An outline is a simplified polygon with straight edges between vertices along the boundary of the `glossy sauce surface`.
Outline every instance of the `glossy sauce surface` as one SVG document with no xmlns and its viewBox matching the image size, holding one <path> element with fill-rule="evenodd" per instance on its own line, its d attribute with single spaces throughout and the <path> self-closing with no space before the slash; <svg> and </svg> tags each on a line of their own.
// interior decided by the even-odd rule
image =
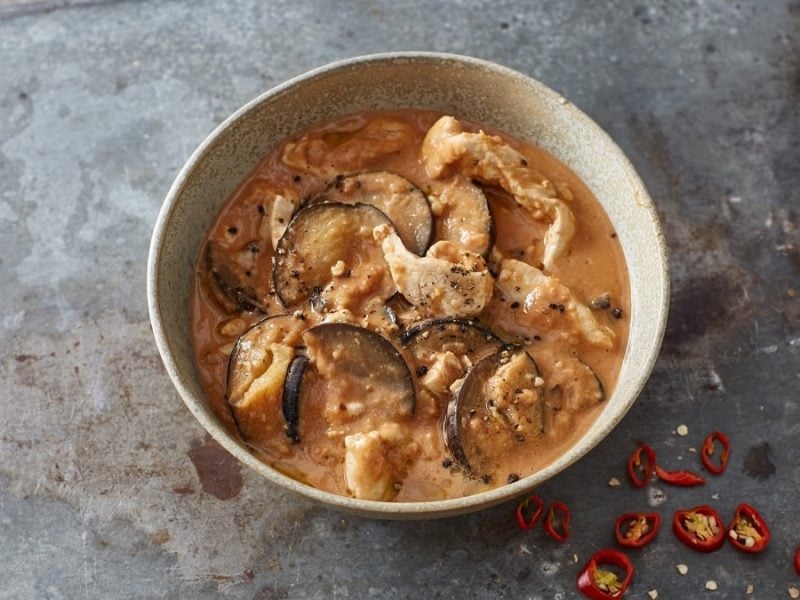
<svg viewBox="0 0 800 600">
<path fill-rule="evenodd" d="M 535 293 L 521 305 L 496 287 L 491 301 L 476 319 L 503 341 L 522 345 L 536 364 L 546 396 L 543 433 L 520 440 L 482 472 L 471 472 L 453 456 L 442 434 L 447 402 L 420 392 L 420 372 L 414 372 L 417 400 L 414 412 L 392 418 L 408 441 L 395 449 L 402 464 L 390 498 L 399 501 L 433 500 L 472 494 L 530 475 L 556 459 L 586 431 L 603 407 L 603 400 L 589 397 L 596 391 L 583 389 L 594 380 L 584 377 L 586 365 L 596 374 L 607 397 L 612 392 L 627 344 L 629 305 L 627 274 L 622 252 L 607 216 L 586 186 L 567 167 L 541 149 L 489 130 L 524 156 L 526 166 L 546 179 L 574 216 L 575 232 L 565 253 L 555 260 L 545 275 L 555 278 L 582 304 L 588 308 L 599 326 L 611 332 L 612 344 L 607 348 L 562 330 L 566 311 L 561 301 L 537 306 Z M 237 427 L 226 399 L 229 355 L 239 334 L 268 315 L 301 312 L 304 322 L 288 335 L 295 340 L 302 329 L 329 318 L 305 305 L 287 312 L 273 293 L 273 233 L 267 225 L 276 194 L 288 198 L 296 210 L 336 183 L 336 177 L 381 170 L 407 178 L 431 199 L 441 197 L 451 180 L 430 177 L 419 156 L 427 130 L 443 115 L 422 110 L 358 113 L 313 129 L 284 142 L 262 162 L 227 202 L 207 237 L 219 253 L 239 266 L 259 300 L 257 310 L 243 310 L 209 273 L 207 255 L 200 256 L 192 295 L 191 316 L 196 362 L 214 410 L 235 432 Z M 286 434 L 280 403 L 264 407 L 264 431 L 247 439 L 261 460 L 301 481 L 338 494 L 352 494 L 343 474 L 343 435 L 328 413 L 307 407 L 341 402 L 331 399 L 330 385 L 319 384 L 319 374 L 309 376 L 300 422 L 301 444 L 294 443 Z M 541 268 L 544 238 L 553 219 L 534 215 L 508 192 L 493 185 L 480 185 L 488 200 L 493 226 L 493 249 L 485 257 L 495 276 L 499 265 L 514 261 Z M 409 362 L 409 351 L 402 341 L 402 332 L 428 317 L 409 312 L 399 328 L 392 327 L 375 308 L 369 325 L 390 341 Z M 352 295 L 372 293 L 355 277 L 341 283 L 353 287 Z M 455 225 L 436 221 L 436 237 Z M 347 374 L 342 372 L 337 388 L 347 393 Z M 586 394 L 583 400 L 571 397 L 569 391 Z M 464 123 L 466 131 L 478 131 L 481 127 Z M 370 421 L 365 430 L 379 428 L 381 424 Z M 571 383 L 581 372 L 581 386 Z"/>
</svg>

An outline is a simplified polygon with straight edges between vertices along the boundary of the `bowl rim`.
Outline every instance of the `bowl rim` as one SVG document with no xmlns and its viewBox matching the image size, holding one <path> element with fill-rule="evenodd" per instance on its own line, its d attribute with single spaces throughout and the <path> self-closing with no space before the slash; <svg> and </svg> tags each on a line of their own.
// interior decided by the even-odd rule
<svg viewBox="0 0 800 600">
<path fill-rule="evenodd" d="M 584 457 L 616 427 L 640 395 L 658 358 L 668 316 L 670 279 L 667 246 L 658 213 L 644 184 L 627 156 L 603 128 L 571 102 L 551 88 L 528 75 L 491 61 L 452 53 L 420 51 L 376 53 L 352 57 L 328 63 L 291 78 L 258 95 L 235 111 L 209 133 L 185 162 L 169 189 L 157 216 L 150 241 L 147 266 L 147 298 L 150 321 L 158 351 L 169 377 L 187 407 L 208 434 L 237 459 L 277 485 L 328 506 L 348 512 L 383 518 L 435 518 L 459 515 L 495 505 L 515 497 L 540 485 Z M 173 349 L 163 324 L 159 302 L 159 266 L 162 253 L 162 241 L 181 194 L 198 164 L 205 158 L 228 129 L 261 104 L 320 76 L 365 65 L 409 61 L 455 63 L 489 70 L 502 77 L 518 80 L 533 88 L 545 98 L 562 104 L 563 109 L 571 112 L 570 117 L 581 121 L 608 144 L 640 195 L 637 203 L 648 211 L 661 261 L 658 267 L 660 289 L 664 290 L 657 308 L 659 317 L 649 351 L 630 387 L 630 398 L 589 437 L 589 430 L 575 442 L 566 453 L 542 469 L 516 482 L 472 495 L 442 500 L 393 502 L 357 499 L 321 490 L 295 480 L 261 461 L 242 444 L 233 438 L 182 381 Z M 580 446 L 580 452 L 569 452 Z"/>
</svg>

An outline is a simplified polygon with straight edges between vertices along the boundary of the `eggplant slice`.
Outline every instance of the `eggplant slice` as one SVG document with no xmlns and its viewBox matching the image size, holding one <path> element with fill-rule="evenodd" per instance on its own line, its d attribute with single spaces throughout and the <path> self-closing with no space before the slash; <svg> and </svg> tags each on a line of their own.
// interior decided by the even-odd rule
<svg viewBox="0 0 800 600">
<path fill-rule="evenodd" d="M 605 400 L 605 387 L 597 374 L 588 364 L 577 358 L 569 356 L 557 358 L 552 364 L 547 380 L 549 385 L 548 394 L 548 404 L 557 410 L 565 409 L 573 413 L 594 405 Z"/>
<path fill-rule="evenodd" d="M 409 250 L 420 256 L 424 255 L 432 240 L 434 228 L 433 216 L 429 202 L 423 192 L 411 182 L 403 177 L 389 172 L 382 171 L 365 173 L 347 177 L 337 177 L 334 183 L 319 195 L 310 200 L 309 204 L 332 202 L 348 204 L 366 204 L 374 206 L 386 215 L 393 224 L 400 238 Z"/>
<path fill-rule="evenodd" d="M 545 398 L 543 384 L 537 365 L 523 347 L 508 346 L 485 358 L 475 365 L 464 380 L 456 396 L 448 405 L 443 426 L 446 446 L 456 461 L 472 476 L 495 479 L 505 456 L 519 452 L 521 444 L 544 433 L 545 419 Z"/>
<path fill-rule="evenodd" d="M 442 318 L 425 321 L 407 330 L 401 337 L 401 342 L 407 354 L 410 363 L 418 378 L 423 378 L 433 370 L 441 357 L 449 353 L 457 357 L 464 367 L 459 374 L 447 383 L 448 388 L 456 379 L 461 378 L 470 366 L 505 346 L 505 342 L 489 330 L 470 320 L 454 318 Z"/>
<path fill-rule="evenodd" d="M 214 243 L 210 242 L 206 246 L 205 255 L 206 267 L 216 287 L 221 293 L 227 303 L 234 303 L 227 308 L 239 311 L 257 311 L 267 314 L 269 313 L 270 298 L 267 290 L 257 290 L 256 279 L 254 275 L 254 269 L 244 267 L 236 260 Z M 254 262 L 255 255 L 260 252 L 260 246 L 255 242 L 251 242 L 238 254 L 243 254 L 244 258 Z"/>
<path fill-rule="evenodd" d="M 452 241 L 477 254 L 487 257 L 494 241 L 494 225 L 486 195 L 480 188 L 468 180 L 457 179 L 441 191 L 439 195 L 432 200 L 432 207 L 436 216 L 435 239 Z"/>
<path fill-rule="evenodd" d="M 313 308 L 319 312 L 347 309 L 354 313 L 364 314 L 370 310 L 369 304 L 381 304 L 394 293 L 396 289 L 380 245 L 372 236 L 373 229 L 380 225 L 391 225 L 389 219 L 377 208 L 364 204 L 321 203 L 307 206 L 296 213 L 278 243 L 274 260 L 273 281 L 278 298 L 286 309 L 291 310 L 310 300 L 314 300 Z"/>
<path fill-rule="evenodd" d="M 410 416 L 414 413 L 415 401 L 413 381 L 408 366 L 396 348 L 385 338 L 367 329 L 347 323 L 324 323 L 308 329 L 302 334 L 310 364 L 305 372 L 314 371 L 313 385 L 301 387 L 302 396 L 308 398 L 300 402 L 302 415 L 323 410 L 328 424 L 345 427 L 357 421 L 362 424 L 356 430 L 374 429 L 384 423 Z"/>
<path fill-rule="evenodd" d="M 286 372 L 282 396 L 282 403 L 283 415 L 286 422 L 286 432 L 289 438 L 296 444 L 300 441 L 298 428 L 299 418 L 301 386 L 306 369 L 309 363 L 308 357 L 302 356 L 296 356 L 290 364 Z"/>
<path fill-rule="evenodd" d="M 269 445 L 275 438 L 284 439 L 279 433 L 292 430 L 282 415 L 282 399 L 286 374 L 296 354 L 296 347 L 302 343 L 301 333 L 308 327 L 304 320 L 289 315 L 279 315 L 262 320 L 243 333 L 236 341 L 229 358 L 226 398 L 231 407 L 235 422 L 244 440 L 257 447 Z"/>
<path fill-rule="evenodd" d="M 499 350 L 506 344 L 491 332 L 470 320 L 453 318 L 441 318 L 429 320 L 412 327 L 401 336 L 402 349 L 416 378 L 420 414 L 424 413 L 430 416 L 440 415 L 453 396 L 452 386 L 464 377 L 471 367 L 485 357 Z"/>
</svg>

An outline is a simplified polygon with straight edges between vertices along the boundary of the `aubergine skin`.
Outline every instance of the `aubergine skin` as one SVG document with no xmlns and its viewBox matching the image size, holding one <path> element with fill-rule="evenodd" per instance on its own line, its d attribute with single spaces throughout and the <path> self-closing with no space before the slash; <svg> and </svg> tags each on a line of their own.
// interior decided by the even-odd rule
<svg viewBox="0 0 800 600">
<path fill-rule="evenodd" d="M 309 205 L 325 202 L 335 202 L 349 204 L 369 204 L 382 211 L 392 223 L 406 247 L 419 256 L 423 256 L 432 242 L 434 235 L 434 220 L 429 201 L 423 192 L 413 183 L 402 176 L 384 171 L 362 173 L 345 177 L 337 177 L 329 187 L 317 196 L 309 200 Z"/>
<path fill-rule="evenodd" d="M 305 321 L 292 315 L 275 315 L 261 320 L 253 325 L 238 337 L 231 351 L 228 363 L 225 397 L 242 439 L 255 445 L 267 444 L 276 436 L 287 430 L 287 424 L 282 411 L 282 391 L 286 378 L 286 372 L 293 363 L 297 349 L 302 340 L 301 334 L 307 327 Z M 257 380 L 268 385 L 259 393 L 251 396 L 250 391 Z M 272 372 L 266 382 L 261 378 Z"/>
<path fill-rule="evenodd" d="M 208 243 L 205 252 L 206 267 L 211 276 L 212 281 L 227 300 L 233 303 L 236 310 L 243 311 L 257 311 L 265 314 L 269 313 L 268 303 L 261 297 L 252 284 L 247 282 L 245 272 L 224 252 L 213 243 Z"/>
<path fill-rule="evenodd" d="M 544 430 L 545 397 L 542 387 L 533 387 L 533 383 L 539 376 L 539 370 L 533 358 L 520 346 L 507 345 L 499 351 L 484 358 L 473 367 L 463 381 L 456 395 L 448 404 L 443 424 L 443 430 L 446 446 L 453 457 L 467 472 L 474 476 L 493 478 L 497 475 L 495 465 L 502 463 L 502 455 L 512 451 L 528 437 L 540 435 Z M 486 393 L 486 384 L 516 357 L 523 361 L 525 381 L 503 381 L 516 397 L 532 392 L 534 399 L 533 405 L 520 407 L 516 401 L 504 407 Z"/>
<path fill-rule="evenodd" d="M 309 359 L 304 356 L 296 356 L 291 362 L 287 371 L 284 383 L 282 398 L 282 407 L 284 418 L 286 422 L 286 435 L 295 443 L 300 443 L 299 430 L 299 418 L 301 389 L 304 375 L 309 363 Z"/>
<path fill-rule="evenodd" d="M 323 307 L 336 296 L 328 297 L 330 284 L 336 280 L 342 285 L 352 277 L 356 281 L 360 276 L 358 269 L 369 266 L 373 269 L 368 277 L 378 277 L 373 294 L 383 301 L 395 293 L 396 289 L 379 244 L 371 235 L 372 230 L 379 225 L 391 225 L 389 219 L 379 210 L 373 206 L 364 204 L 351 205 L 331 202 L 307 205 L 295 214 L 278 243 L 273 261 L 273 284 L 280 303 L 287 310 L 295 309 L 313 298 Z M 331 309 L 353 307 L 333 305 Z M 341 266 L 341 273 L 334 275 L 337 270 L 337 266 Z"/>
<path fill-rule="evenodd" d="M 321 380 L 330 380 L 339 377 L 345 377 L 350 396 L 366 401 L 371 412 L 388 420 L 413 415 L 415 406 L 415 391 L 410 370 L 398 350 L 384 337 L 366 328 L 346 323 L 324 323 L 307 329 L 303 335 L 314 371 Z"/>
</svg>

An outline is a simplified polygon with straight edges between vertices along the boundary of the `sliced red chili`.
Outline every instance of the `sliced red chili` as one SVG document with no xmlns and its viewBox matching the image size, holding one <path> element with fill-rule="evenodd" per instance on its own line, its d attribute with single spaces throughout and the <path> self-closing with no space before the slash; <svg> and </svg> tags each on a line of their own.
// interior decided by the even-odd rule
<svg viewBox="0 0 800 600">
<path fill-rule="evenodd" d="M 730 453 L 730 443 L 727 435 L 719 431 L 715 431 L 708 435 L 705 440 L 702 447 L 701 456 L 702 463 L 710 473 L 717 475 L 722 474 L 726 469 Z M 715 461 L 713 457 L 717 454 L 716 445 L 717 441 L 721 447 L 718 454 L 718 460 Z"/>
<path fill-rule="evenodd" d="M 579 591 L 589 598 L 595 600 L 606 600 L 619 598 L 623 596 L 630 585 L 634 572 L 633 564 L 625 554 L 615 549 L 601 549 L 593 555 L 578 575 L 577 584 Z M 614 567 L 622 572 L 622 579 L 620 575 L 606 567 Z"/>
<path fill-rule="evenodd" d="M 640 548 L 650 543 L 656 536 L 660 528 L 661 520 L 659 513 L 626 513 L 617 518 L 615 522 L 615 535 L 617 543 L 628 548 Z"/>
<path fill-rule="evenodd" d="M 683 487 L 690 487 L 702 485 L 705 483 L 705 479 L 700 475 L 690 471 L 684 470 L 672 471 L 668 471 L 656 465 L 655 471 L 660 480 L 661 480 L 668 484 Z"/>
<path fill-rule="evenodd" d="M 544 504 L 541 498 L 537 494 L 524 499 L 517 505 L 515 513 L 517 523 L 520 529 L 527 530 L 531 529 L 535 526 L 539 519 L 543 510 Z"/>
<path fill-rule="evenodd" d="M 737 506 L 732 520 L 728 529 L 728 536 L 732 544 L 740 551 L 751 553 L 757 553 L 766 549 L 771 536 L 768 526 L 757 510 L 748 504 L 742 503 Z"/>
<path fill-rule="evenodd" d="M 549 506 L 544 523 L 544 529 L 548 535 L 559 542 L 564 542 L 569 538 L 570 511 L 567 505 L 562 502 L 554 502 Z"/>
<path fill-rule="evenodd" d="M 706 505 L 702 505 L 688 510 L 679 510 L 674 513 L 673 520 L 673 530 L 677 538 L 687 546 L 701 552 L 710 552 L 718 550 L 724 543 L 725 537 L 725 527 L 719 514 L 712 508 Z"/>
<path fill-rule="evenodd" d="M 652 447 L 646 444 L 640 444 L 634 451 L 629 458 L 627 468 L 630 480 L 635 487 L 639 488 L 647 486 L 651 480 L 655 471 L 656 465 L 656 457 L 655 452 Z"/>
<path fill-rule="evenodd" d="M 795 553 L 794 560 L 794 564 L 795 570 L 798 575 L 800 575 L 800 547 L 799 545 Z"/>
</svg>

